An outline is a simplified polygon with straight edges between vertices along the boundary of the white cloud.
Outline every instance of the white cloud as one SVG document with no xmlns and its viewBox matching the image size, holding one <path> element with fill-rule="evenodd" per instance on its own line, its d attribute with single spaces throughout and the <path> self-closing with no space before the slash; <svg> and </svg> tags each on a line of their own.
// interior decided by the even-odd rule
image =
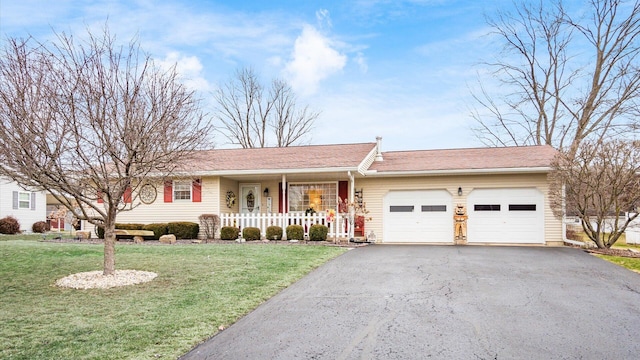
<svg viewBox="0 0 640 360">
<path fill-rule="evenodd" d="M 210 89 L 210 85 L 202 75 L 203 66 L 199 59 L 195 56 L 187 56 L 183 55 L 178 52 L 169 52 L 165 58 L 161 60 L 157 60 L 158 65 L 163 68 L 167 69 L 175 65 L 177 73 L 179 74 L 183 82 L 189 89 L 201 91 L 206 91 Z"/>
<path fill-rule="evenodd" d="M 331 28 L 332 26 L 332 22 L 331 20 L 329 11 L 325 9 L 321 9 L 317 11 L 316 12 L 316 19 L 320 28 Z"/>
<path fill-rule="evenodd" d="M 357 64 L 359 68 L 362 73 L 367 73 L 368 69 L 367 59 L 365 57 L 362 52 L 358 52 L 356 56 L 356 57 L 353 58 L 353 61 Z"/>
<path fill-rule="evenodd" d="M 331 40 L 323 35 L 312 26 L 305 25 L 300 36 L 296 39 L 291 61 L 286 66 L 284 70 L 285 77 L 289 80 L 293 88 L 297 91 L 303 94 L 311 94 L 315 92 L 320 81 L 343 69 L 347 60 L 347 56 L 334 49 L 334 45 Z"/>
</svg>

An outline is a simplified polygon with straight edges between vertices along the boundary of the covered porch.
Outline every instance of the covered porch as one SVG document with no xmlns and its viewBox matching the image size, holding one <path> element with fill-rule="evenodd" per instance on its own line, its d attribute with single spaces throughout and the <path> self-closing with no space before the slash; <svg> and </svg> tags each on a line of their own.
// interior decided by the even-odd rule
<svg viewBox="0 0 640 360">
<path fill-rule="evenodd" d="M 241 230 L 247 227 L 255 227 L 260 229 L 262 237 L 266 239 L 266 229 L 270 226 L 280 226 L 283 230 L 283 235 L 286 241 L 286 228 L 290 225 L 299 225 L 303 227 L 304 231 L 305 239 L 308 239 L 309 229 L 313 224 L 319 224 L 327 226 L 329 230 L 327 238 L 327 241 L 350 239 L 355 236 L 360 237 L 365 234 L 354 226 L 353 233 L 348 217 L 347 213 L 336 214 L 333 221 L 328 221 L 326 212 L 322 212 L 313 214 L 307 214 L 299 212 L 293 212 L 291 213 L 267 213 L 263 214 L 239 213 L 233 213 L 221 214 L 220 218 L 222 227 L 227 226 L 237 227 Z M 280 239 L 267 239 L 270 240 L 282 240 Z"/>
<path fill-rule="evenodd" d="M 220 213 L 221 227 L 236 227 L 241 230 L 247 227 L 255 227 L 260 229 L 262 237 L 266 239 L 266 231 L 269 226 L 282 227 L 283 235 L 286 240 L 286 228 L 291 225 L 300 225 L 304 230 L 305 239 L 308 239 L 310 226 L 320 224 L 328 227 L 327 241 L 332 241 L 348 239 L 365 239 L 364 218 L 350 214 L 348 208 L 342 204 L 362 201 L 362 191 L 355 190 L 355 176 L 349 171 L 309 174 L 286 174 L 255 176 L 228 176 L 221 179 L 220 184 L 221 198 L 225 199 Z M 330 210 L 335 214 L 332 221 L 327 216 Z"/>
</svg>

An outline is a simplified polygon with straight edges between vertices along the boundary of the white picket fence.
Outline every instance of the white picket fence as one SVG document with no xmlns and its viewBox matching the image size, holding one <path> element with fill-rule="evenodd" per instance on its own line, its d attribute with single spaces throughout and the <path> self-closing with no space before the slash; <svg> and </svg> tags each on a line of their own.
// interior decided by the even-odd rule
<svg viewBox="0 0 640 360">
<path fill-rule="evenodd" d="M 349 223 L 346 216 L 336 215 L 333 222 L 327 222 L 325 213 L 318 213 L 311 215 L 305 215 L 305 213 L 292 213 L 252 214 L 228 213 L 226 214 L 220 214 L 221 227 L 228 226 L 238 227 L 241 230 L 246 227 L 255 227 L 259 228 L 263 237 L 266 237 L 266 229 L 270 226 L 278 226 L 283 229 L 283 233 L 286 237 L 286 227 L 290 225 L 299 225 L 303 226 L 305 238 L 307 238 L 310 226 L 316 224 L 321 224 L 329 227 L 328 240 L 339 238 L 348 238 L 349 234 Z"/>
</svg>

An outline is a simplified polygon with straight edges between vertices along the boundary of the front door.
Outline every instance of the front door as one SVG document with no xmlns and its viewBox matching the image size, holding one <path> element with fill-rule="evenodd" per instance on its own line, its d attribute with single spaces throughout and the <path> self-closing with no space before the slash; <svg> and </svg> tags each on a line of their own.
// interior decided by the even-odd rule
<svg viewBox="0 0 640 360">
<path fill-rule="evenodd" d="M 240 207 L 240 212 L 243 213 L 259 214 L 260 212 L 261 199 L 260 194 L 260 184 L 241 184 L 240 187 L 240 194 L 241 198 Z"/>
</svg>

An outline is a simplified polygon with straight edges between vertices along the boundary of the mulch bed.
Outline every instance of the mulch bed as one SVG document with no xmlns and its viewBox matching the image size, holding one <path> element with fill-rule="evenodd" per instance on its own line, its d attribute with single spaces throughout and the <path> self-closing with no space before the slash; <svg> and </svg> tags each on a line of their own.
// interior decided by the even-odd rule
<svg viewBox="0 0 640 360">
<path fill-rule="evenodd" d="M 640 258 L 640 252 L 632 250 L 626 249 L 586 249 L 587 252 L 597 254 L 614 256 L 623 257 L 636 258 Z"/>
</svg>

